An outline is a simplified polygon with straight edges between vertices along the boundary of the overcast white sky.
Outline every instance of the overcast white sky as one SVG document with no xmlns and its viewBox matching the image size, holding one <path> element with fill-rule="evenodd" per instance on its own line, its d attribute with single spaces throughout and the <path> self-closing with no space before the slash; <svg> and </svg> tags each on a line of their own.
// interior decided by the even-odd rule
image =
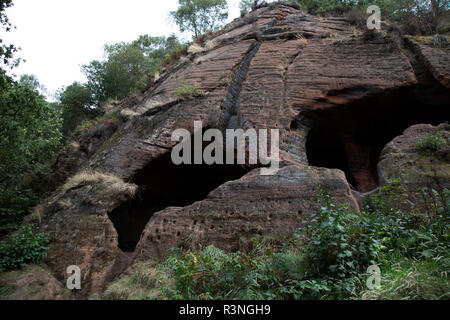
<svg viewBox="0 0 450 320">
<path fill-rule="evenodd" d="M 14 74 L 35 74 L 50 93 L 55 93 L 60 87 L 68 85 L 75 81 L 85 81 L 84 77 L 80 70 L 80 66 L 88 63 L 92 60 L 102 58 L 104 44 L 125 41 L 132 41 L 142 34 L 149 34 L 153 36 L 168 35 L 172 33 L 178 33 L 178 28 L 168 20 L 168 12 L 177 9 L 178 0 L 24 0 L 14 0 L 14 6 L 5 11 L 12 24 L 18 28 L 0 36 L 7 43 L 11 43 L 22 48 L 21 52 L 15 56 L 28 60 L 14 70 Z M 230 11 L 230 21 L 239 16 L 238 0 L 228 0 Z"/>
</svg>

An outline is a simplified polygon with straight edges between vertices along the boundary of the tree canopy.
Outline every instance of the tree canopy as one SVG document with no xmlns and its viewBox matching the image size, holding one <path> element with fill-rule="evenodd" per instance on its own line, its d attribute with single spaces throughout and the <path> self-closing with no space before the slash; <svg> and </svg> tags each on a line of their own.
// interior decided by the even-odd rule
<svg viewBox="0 0 450 320">
<path fill-rule="evenodd" d="M 450 8 L 450 2 L 447 0 L 296 0 L 302 8 L 312 14 L 326 15 L 327 14 L 335 14 L 337 10 L 348 9 L 357 9 L 364 10 L 371 5 L 378 5 L 382 12 L 382 18 L 397 21 L 407 27 L 407 33 L 423 33 L 432 34 L 438 32 L 439 23 L 444 19 Z"/>
<path fill-rule="evenodd" d="M 172 51 L 181 45 L 175 36 L 165 37 L 152 37 L 148 35 L 143 35 L 136 40 L 129 43 L 122 42 L 115 44 L 110 44 L 105 46 L 105 58 L 103 61 L 95 60 L 88 64 L 82 67 L 82 69 L 88 79 L 87 86 L 91 91 L 93 96 L 93 102 L 98 106 L 110 99 L 122 99 L 127 97 L 136 91 L 148 84 L 150 78 L 160 66 L 165 57 Z"/>
<path fill-rule="evenodd" d="M 1 44 L 0 49 L 0 58 L 3 64 L 0 68 L 0 236 L 16 228 L 22 218 L 37 199 L 43 188 L 33 183 L 38 175 L 50 171 L 46 168 L 50 164 L 60 146 L 61 134 L 60 129 L 62 124 L 60 114 L 37 90 L 42 87 L 36 77 L 31 75 L 22 76 L 19 82 L 7 75 L 5 68 L 14 68 L 20 62 L 12 57 L 17 50 L 13 44 L 7 45 Z M 7 32 L 12 28 L 4 10 L 12 5 L 12 0 L 1 0 L 0 5 L 0 28 Z"/>
<path fill-rule="evenodd" d="M 94 106 L 92 91 L 88 87 L 77 82 L 74 83 L 61 90 L 59 94 L 59 108 L 62 112 L 63 124 L 63 128 L 62 130 L 65 137 L 71 132 L 75 130 L 75 128 L 85 120 L 94 118 L 96 116 L 100 113 L 99 109 Z"/>
<path fill-rule="evenodd" d="M 214 30 L 222 26 L 228 17 L 228 4 L 226 0 L 178 0 L 179 6 L 177 10 L 170 12 L 170 15 L 174 21 L 179 27 L 181 32 L 185 32 L 186 31 L 192 34 L 196 38 L 202 34 L 209 30 Z"/>
</svg>

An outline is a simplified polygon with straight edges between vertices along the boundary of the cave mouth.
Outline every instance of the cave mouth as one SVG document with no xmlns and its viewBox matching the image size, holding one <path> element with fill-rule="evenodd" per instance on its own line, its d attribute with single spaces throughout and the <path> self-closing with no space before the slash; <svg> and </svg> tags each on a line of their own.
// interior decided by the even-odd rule
<svg viewBox="0 0 450 320">
<path fill-rule="evenodd" d="M 364 193 L 372 191 L 379 186 L 379 180 L 377 167 L 381 153 L 385 146 L 396 137 L 400 135 L 409 127 L 416 124 L 429 124 L 436 125 L 449 120 L 447 111 L 448 105 L 449 91 L 435 83 L 433 90 L 428 90 L 432 96 L 424 96 L 423 91 L 416 88 L 403 88 L 361 100 L 351 104 L 321 110 L 311 111 L 302 115 L 312 124 L 307 140 L 306 149 L 309 165 L 334 169 L 340 169 L 345 172 L 347 180 L 355 190 Z"/>
<path fill-rule="evenodd" d="M 172 163 L 170 151 L 169 153 L 153 161 L 134 176 L 132 182 L 139 186 L 139 190 L 133 199 L 124 203 L 110 213 L 109 218 L 113 223 L 118 233 L 119 248 L 126 253 L 134 251 L 144 229 L 153 214 L 169 207 L 184 207 L 206 198 L 208 194 L 226 182 L 239 179 L 249 172 L 251 168 L 239 165 L 176 165 Z"/>
</svg>

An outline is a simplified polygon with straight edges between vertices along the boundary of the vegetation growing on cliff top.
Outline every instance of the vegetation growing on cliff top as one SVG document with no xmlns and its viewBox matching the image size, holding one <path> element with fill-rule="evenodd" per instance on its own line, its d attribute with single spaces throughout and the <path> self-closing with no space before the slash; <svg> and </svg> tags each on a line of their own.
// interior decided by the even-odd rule
<svg viewBox="0 0 450 320">
<path fill-rule="evenodd" d="M 226 0 L 178 0 L 179 8 L 175 11 L 170 12 L 170 15 L 173 20 L 179 27 L 181 32 L 189 31 L 195 39 L 202 34 L 210 30 L 214 30 L 222 26 L 228 17 L 228 4 Z"/>
<path fill-rule="evenodd" d="M 400 24 L 404 32 L 410 34 L 423 34 L 448 33 L 450 29 L 448 21 L 449 17 L 450 3 L 446 0 L 349 0 L 297 0 L 296 2 L 305 10 L 310 13 L 316 15 L 345 15 L 356 23 L 360 20 L 360 24 L 364 27 L 367 19 L 366 9 L 371 5 L 376 5 L 380 7 L 383 21 L 389 20 Z"/>
<path fill-rule="evenodd" d="M 443 147 L 447 145 L 448 143 L 447 139 L 444 137 L 442 132 L 435 132 L 437 133 L 433 133 L 427 134 L 419 138 L 417 144 L 418 149 L 422 152 L 427 153 L 434 153 L 438 151 Z"/>
</svg>

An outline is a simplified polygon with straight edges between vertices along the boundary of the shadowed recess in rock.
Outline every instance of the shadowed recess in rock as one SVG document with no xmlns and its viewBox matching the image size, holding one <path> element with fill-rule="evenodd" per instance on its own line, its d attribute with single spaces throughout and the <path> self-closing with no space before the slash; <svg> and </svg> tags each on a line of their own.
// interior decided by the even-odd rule
<svg viewBox="0 0 450 320">
<path fill-rule="evenodd" d="M 133 200 L 124 203 L 113 211 L 109 215 L 119 235 L 119 248 L 124 251 L 130 252 L 134 250 L 146 225 L 154 213 L 169 207 L 184 207 L 206 198 L 209 193 L 226 182 L 239 179 L 251 170 L 239 165 L 173 165 L 170 153 L 152 162 L 134 177 L 133 182 L 139 186 L 140 190 Z"/>
<path fill-rule="evenodd" d="M 361 192 L 368 192 L 378 187 L 378 179 L 377 166 L 381 152 L 387 143 L 397 136 L 401 135 L 405 129 L 413 125 L 426 123 L 436 125 L 449 120 L 448 111 L 450 98 L 447 91 L 435 82 L 432 86 L 430 83 L 388 92 L 347 105 L 304 113 L 302 116 L 312 120 L 312 127 L 307 140 L 307 154 L 310 165 L 319 167 L 336 168 L 344 171 L 349 182 L 354 188 Z M 429 94 L 424 94 L 426 87 Z"/>
</svg>

